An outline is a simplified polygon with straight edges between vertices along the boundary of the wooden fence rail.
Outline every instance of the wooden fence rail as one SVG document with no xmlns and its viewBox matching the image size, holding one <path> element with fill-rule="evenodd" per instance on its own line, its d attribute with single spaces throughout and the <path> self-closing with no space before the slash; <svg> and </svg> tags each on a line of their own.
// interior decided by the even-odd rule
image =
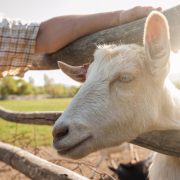
<svg viewBox="0 0 180 180">
<path fill-rule="evenodd" d="M 82 176 L 72 171 L 60 166 L 54 164 L 38 157 L 22 149 L 12 145 L 6 143 L 0 142 L 0 161 L 1 161 L 9 165 L 15 169 L 19 171 L 28 177 L 34 180 L 88 180 L 88 178 Z"/>
<path fill-rule="evenodd" d="M 60 60 L 72 65 L 77 65 L 81 64 L 86 63 L 93 60 L 93 54 L 97 44 L 112 43 L 116 43 L 116 44 L 120 43 L 127 44 L 134 43 L 142 45 L 143 39 L 143 33 L 144 29 L 145 17 L 144 19 L 138 20 L 124 25 L 118 26 L 101 31 L 92 34 L 79 39 L 72 43 L 66 47 L 52 54 L 40 55 L 34 57 L 33 65 L 31 69 L 38 70 L 45 70 L 58 69 L 57 62 Z M 176 6 L 176 7 L 166 10 L 164 13 L 167 18 L 169 25 L 170 29 L 171 45 L 173 49 L 180 49 L 180 25 L 179 21 L 180 17 L 180 5 Z"/>
<path fill-rule="evenodd" d="M 53 125 L 56 120 L 61 116 L 62 112 L 17 112 L 8 110 L 1 107 L 0 108 L 0 118 L 2 118 L 6 120 L 7 121 L 18 123 L 28 124 L 43 125 Z"/>
</svg>

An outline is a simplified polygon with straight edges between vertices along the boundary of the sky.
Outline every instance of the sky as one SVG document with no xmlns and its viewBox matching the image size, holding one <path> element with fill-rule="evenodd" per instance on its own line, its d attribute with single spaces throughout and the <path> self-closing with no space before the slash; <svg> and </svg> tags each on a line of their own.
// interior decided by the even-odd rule
<svg viewBox="0 0 180 180">
<path fill-rule="evenodd" d="M 180 4 L 180 0 L 173 0 L 169 1 L 165 0 L 127 0 L 125 1 L 119 0 L 65 0 L 0 0 L 0 15 L 3 16 L 15 19 L 21 19 L 25 21 L 36 22 L 40 22 L 48 19 L 55 16 L 74 14 L 86 14 L 117 10 L 124 9 L 128 9 L 134 6 L 141 5 L 150 5 L 156 7 L 162 7 L 164 10 L 174 6 Z M 67 85 L 78 85 L 80 84 L 72 80 L 65 75 L 59 70 L 54 70 L 52 71 L 29 71 L 25 74 L 24 79 L 28 80 L 30 76 L 33 77 L 36 85 L 43 85 L 43 78 L 44 74 L 48 75 L 51 78 L 57 83 L 61 83 Z M 176 69 L 174 70 L 178 73 L 177 67 L 175 64 Z M 180 55 L 178 55 L 178 56 L 180 60 Z M 174 55 L 173 57 L 177 59 Z"/>
</svg>

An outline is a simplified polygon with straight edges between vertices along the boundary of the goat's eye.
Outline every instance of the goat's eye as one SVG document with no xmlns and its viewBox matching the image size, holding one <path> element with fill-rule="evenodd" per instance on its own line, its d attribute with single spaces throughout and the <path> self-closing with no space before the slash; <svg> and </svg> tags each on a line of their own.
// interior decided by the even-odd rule
<svg viewBox="0 0 180 180">
<path fill-rule="evenodd" d="M 126 73 L 124 74 L 123 74 L 119 77 L 119 81 L 124 82 L 129 82 L 133 80 L 134 78 L 134 76 L 130 74 Z"/>
</svg>

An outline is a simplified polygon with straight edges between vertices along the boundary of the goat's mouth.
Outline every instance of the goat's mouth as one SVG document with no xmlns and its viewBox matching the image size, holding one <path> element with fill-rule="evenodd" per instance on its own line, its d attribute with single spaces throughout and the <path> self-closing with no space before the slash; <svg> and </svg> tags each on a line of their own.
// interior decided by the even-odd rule
<svg viewBox="0 0 180 180">
<path fill-rule="evenodd" d="M 68 155 L 68 156 L 74 152 L 75 151 L 76 151 L 80 152 L 80 149 L 82 145 L 83 145 L 93 138 L 92 135 L 89 136 L 83 139 L 77 143 L 73 145 L 68 147 L 62 148 L 57 149 L 58 154 L 65 156 Z M 79 148 L 79 151 L 78 150 Z"/>
</svg>

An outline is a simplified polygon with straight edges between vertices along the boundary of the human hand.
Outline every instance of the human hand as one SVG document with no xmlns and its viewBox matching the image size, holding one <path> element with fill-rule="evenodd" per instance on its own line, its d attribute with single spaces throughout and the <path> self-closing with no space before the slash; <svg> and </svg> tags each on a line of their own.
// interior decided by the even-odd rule
<svg viewBox="0 0 180 180">
<path fill-rule="evenodd" d="M 128 10 L 122 11 L 121 10 L 119 21 L 120 24 L 124 24 L 129 22 L 134 21 L 138 19 L 140 19 L 147 16 L 147 14 L 148 16 L 150 12 L 154 10 L 158 11 L 162 11 L 162 8 L 160 7 L 156 8 L 149 6 L 137 6 Z"/>
</svg>

